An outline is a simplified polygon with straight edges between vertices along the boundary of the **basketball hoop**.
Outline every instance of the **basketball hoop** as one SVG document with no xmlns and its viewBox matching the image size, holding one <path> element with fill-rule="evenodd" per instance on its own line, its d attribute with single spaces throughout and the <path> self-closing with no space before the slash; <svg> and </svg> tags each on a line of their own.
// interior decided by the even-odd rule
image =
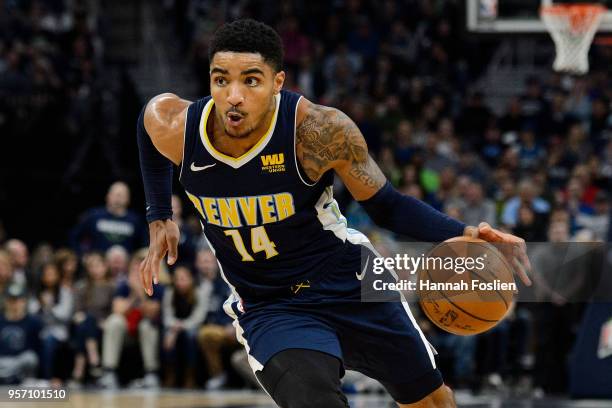
<svg viewBox="0 0 612 408">
<path fill-rule="evenodd" d="M 606 8 L 597 4 L 556 4 L 542 7 L 540 11 L 541 19 L 552 36 L 556 50 L 556 56 L 553 66 L 554 71 L 563 71 L 578 74 L 588 73 L 588 53 L 596 31 Z"/>
</svg>

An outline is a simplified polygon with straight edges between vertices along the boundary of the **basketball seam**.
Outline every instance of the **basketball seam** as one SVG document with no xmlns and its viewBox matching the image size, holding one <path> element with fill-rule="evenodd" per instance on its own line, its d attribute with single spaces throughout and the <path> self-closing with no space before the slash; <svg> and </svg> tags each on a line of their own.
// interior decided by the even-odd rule
<svg viewBox="0 0 612 408">
<path fill-rule="evenodd" d="M 499 296 L 504 302 L 506 308 L 508 308 L 508 304 L 506 300 L 503 296 L 498 289 L 493 289 Z M 483 277 L 476 272 L 475 273 L 472 269 L 468 272 L 472 273 L 482 280 L 487 283 L 491 283 L 491 281 L 488 281 Z"/>
<path fill-rule="evenodd" d="M 437 290 L 449 303 L 458 309 L 474 319 L 489 323 L 497 323 L 500 321 L 498 320 L 494 320 L 484 319 L 474 315 L 457 305 L 445 295 L 442 291 L 438 290 Z M 427 275 L 428 275 L 431 280 L 432 278 L 430 274 L 428 269 L 427 271 Z"/>
</svg>

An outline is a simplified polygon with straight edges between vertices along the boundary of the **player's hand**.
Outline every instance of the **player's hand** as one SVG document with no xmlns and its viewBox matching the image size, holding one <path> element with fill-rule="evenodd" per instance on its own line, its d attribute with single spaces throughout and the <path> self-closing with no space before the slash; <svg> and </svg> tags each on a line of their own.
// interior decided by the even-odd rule
<svg viewBox="0 0 612 408">
<path fill-rule="evenodd" d="M 504 244 L 497 247 L 509 261 L 517 274 L 525 285 L 531 286 L 532 282 L 528 275 L 532 268 L 527 255 L 525 240 L 517 236 L 492 228 L 487 222 L 481 222 L 478 227 L 466 227 L 465 234 L 474 238 L 479 238 L 488 242 Z"/>
<path fill-rule="evenodd" d="M 159 280 L 159 270 L 160 264 L 164 257 L 168 254 L 167 265 L 172 265 L 176 262 L 178 254 L 178 245 L 180 233 L 177 224 L 170 220 L 158 220 L 150 223 L 149 228 L 150 240 L 149 249 L 146 257 L 140 265 L 139 269 L 144 289 L 150 297 L 153 293 L 153 283 L 157 284 Z"/>
</svg>

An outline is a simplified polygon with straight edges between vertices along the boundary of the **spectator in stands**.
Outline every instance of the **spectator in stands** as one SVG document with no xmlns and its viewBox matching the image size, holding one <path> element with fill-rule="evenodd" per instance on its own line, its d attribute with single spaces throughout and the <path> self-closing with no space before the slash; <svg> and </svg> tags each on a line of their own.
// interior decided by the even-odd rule
<svg viewBox="0 0 612 408">
<path fill-rule="evenodd" d="M 231 318 L 223 311 L 223 304 L 230 292 L 229 288 L 219 275 L 218 264 L 214 255 L 210 249 L 203 249 L 197 252 L 196 267 L 201 280 L 201 288 L 208 293 L 207 300 L 208 310 L 204 326 L 200 330 L 198 336 L 199 345 L 207 362 L 210 378 L 206 384 L 206 389 L 213 390 L 222 388 L 227 383 L 227 371 L 223 364 L 222 351 L 235 349 L 239 347 Z"/>
<path fill-rule="evenodd" d="M 599 191 L 596 195 L 592 212 L 579 211 L 579 212 L 576 216 L 576 225 L 578 229 L 583 228 L 590 230 L 593 234 L 593 239 L 599 241 L 604 242 L 606 241 L 607 233 L 610 223 L 610 210 L 609 197 L 607 193 L 603 191 Z"/>
<path fill-rule="evenodd" d="M 573 175 L 578 172 L 586 186 L 591 186 L 587 179 L 590 175 L 581 168 L 580 164 L 585 162 L 591 153 L 592 152 L 592 148 L 588 142 L 588 138 L 584 127 L 581 123 L 577 123 L 570 126 L 565 141 L 567 149 L 567 154 L 575 161 L 576 165 L 573 170 Z M 592 200 L 594 193 L 588 191 L 589 197 L 588 195 L 587 200 Z"/>
<path fill-rule="evenodd" d="M 25 243 L 17 239 L 11 239 L 6 242 L 5 247 L 10 255 L 13 268 L 13 279 L 17 283 L 31 286 L 33 278 L 29 269 L 29 252 Z"/>
<path fill-rule="evenodd" d="M 590 116 L 591 110 L 591 102 L 586 79 L 577 77 L 568 96 L 566 108 L 569 114 L 574 118 L 580 120 L 585 120 Z"/>
<path fill-rule="evenodd" d="M 557 189 L 562 188 L 567 182 L 571 174 L 571 171 L 577 162 L 577 158 L 569 152 L 566 145 L 560 141 L 554 141 L 547 152 L 547 174 L 548 172 L 549 187 Z"/>
<path fill-rule="evenodd" d="M 491 125 L 485 130 L 484 141 L 478 143 L 479 147 L 479 152 L 482 158 L 489 168 L 494 168 L 498 165 L 505 147 L 501 140 L 501 134 L 500 130 L 497 126 Z"/>
<path fill-rule="evenodd" d="M 522 130 L 520 137 L 520 142 L 518 154 L 519 156 L 519 167 L 523 172 L 532 170 L 539 166 L 545 157 L 545 153 L 541 146 L 537 143 L 534 131 L 530 127 Z"/>
<path fill-rule="evenodd" d="M 141 252 L 136 254 L 130 263 L 128 281 L 120 282 L 115 292 L 112 303 L 112 313 L 103 324 L 102 363 L 105 372 L 98 383 L 103 387 L 112 389 L 118 387 L 118 381 L 116 371 L 119 365 L 122 349 L 126 340 L 138 341 L 140 346 L 145 374 L 144 378 L 135 384 L 148 388 L 157 388 L 159 384 L 158 372 L 159 368 L 159 341 L 160 331 L 159 327 L 161 303 L 163 296 L 163 285 L 154 285 L 154 294 L 150 297 L 144 292 L 139 271 L 139 265 L 145 255 Z"/>
<path fill-rule="evenodd" d="M 102 324 L 111 313 L 112 298 L 115 288 L 113 281 L 108 278 L 108 268 L 102 255 L 96 252 L 85 254 L 84 260 L 86 273 L 85 277 L 74 285 L 75 299 L 75 312 L 73 317 L 74 329 L 73 345 L 76 353 L 74 366 L 72 374 L 72 386 L 79 386 L 84 379 L 86 368 L 89 365 L 89 375 L 96 380 L 101 374 L 101 362 L 99 350 L 99 346 L 102 335 Z"/>
<path fill-rule="evenodd" d="M 466 176 L 474 181 L 484 185 L 489 178 L 488 169 L 484 163 L 476 153 L 467 149 L 460 153 L 458 153 L 459 145 L 457 140 L 455 140 L 455 149 L 453 155 L 459 155 L 459 160 L 456 171 L 461 175 Z"/>
<path fill-rule="evenodd" d="M 536 188 L 531 180 L 527 179 L 523 179 L 519 184 L 518 189 L 518 195 L 509 199 L 505 204 L 501 218 L 502 223 L 509 228 L 513 228 L 517 224 L 519 217 L 519 210 L 522 205 L 526 205 L 532 208 L 537 214 L 544 214 L 549 212 L 550 208 L 550 204 L 546 201 L 538 196 Z"/>
<path fill-rule="evenodd" d="M 492 226 L 496 226 L 495 207 L 493 201 L 485 197 L 482 185 L 480 183 L 470 180 L 464 196 L 462 200 L 460 200 L 459 208 L 463 217 L 464 222 L 469 225 L 477 225 L 483 221 L 488 223 Z"/>
<path fill-rule="evenodd" d="M 58 268 L 62 277 L 62 285 L 69 288 L 72 288 L 77 278 L 76 274 L 78 269 L 78 259 L 75 252 L 71 250 L 66 248 L 62 248 L 55 252 L 54 261 Z"/>
<path fill-rule="evenodd" d="M 501 390 L 506 380 L 518 380 L 518 375 L 522 373 L 524 368 L 522 362 L 526 354 L 529 345 L 530 323 L 530 312 L 522 305 L 513 303 L 504 319 L 491 330 L 478 337 L 478 353 L 476 357 L 479 375 L 484 376 L 482 385 Z M 511 374 L 513 378 L 508 378 Z"/>
<path fill-rule="evenodd" d="M 13 268 L 10 255 L 6 251 L 0 250 L 0 311 L 4 306 L 4 297 L 8 288 L 13 282 Z"/>
<path fill-rule="evenodd" d="M 543 129 L 546 119 L 549 115 L 550 109 L 548 101 L 544 97 L 541 81 L 535 77 L 529 77 L 526 82 L 526 91 L 520 98 L 522 123 L 532 127 L 537 132 Z"/>
<path fill-rule="evenodd" d="M 60 379 L 56 369 L 56 362 L 57 352 L 61 344 L 68 342 L 69 326 L 74 307 L 74 300 L 72 290 L 62 285 L 62 279 L 59 269 L 55 263 L 50 262 L 42 266 L 36 286 L 35 295 L 29 301 L 29 313 L 39 316 L 43 326 L 41 334 L 42 343 L 41 352 L 41 372 L 44 379 L 52 379 L 56 382 Z"/>
<path fill-rule="evenodd" d="M 127 280 L 129 263 L 129 255 L 125 248 L 119 245 L 114 245 L 108 249 L 105 254 L 105 261 L 108 266 L 109 274 L 109 279 L 114 282 L 117 282 Z"/>
<path fill-rule="evenodd" d="M 594 180 L 594 169 L 588 166 L 585 162 L 576 165 L 573 169 L 571 179 L 577 179 L 582 187 L 582 195 L 579 199 L 582 204 L 592 208 L 596 195 L 600 188 L 596 184 Z M 585 142 L 581 142 L 582 145 Z M 586 160 L 586 155 L 584 159 Z"/>
<path fill-rule="evenodd" d="M 516 188 L 514 180 L 506 169 L 497 169 L 493 176 L 494 185 L 491 194 L 496 206 L 496 219 L 499 225 L 500 224 L 501 216 L 507 202 L 516 195 Z"/>
<path fill-rule="evenodd" d="M 438 146 L 439 138 L 437 134 L 433 132 L 427 133 L 427 135 L 422 153 L 423 153 L 423 167 L 436 173 L 441 172 L 444 168 L 456 166 L 456 159 L 442 154 L 438 151 Z"/>
<path fill-rule="evenodd" d="M 327 86 L 326 99 L 334 99 L 341 93 L 350 91 L 354 86 L 354 82 L 358 72 L 361 68 L 362 60 L 359 55 L 349 50 L 345 43 L 339 43 L 336 48 L 335 52 L 327 57 L 323 64 L 323 74 L 326 80 Z"/>
<path fill-rule="evenodd" d="M 0 383 L 9 384 L 21 383 L 25 379 L 34 378 L 38 367 L 40 347 L 40 334 L 42 326 L 38 318 L 27 313 L 27 303 L 26 290 L 22 285 L 14 283 L 5 289 L 5 305 L 3 313 L 0 319 Z"/>
<path fill-rule="evenodd" d="M 96 250 L 104 252 L 114 245 L 120 245 L 129 253 L 148 244 L 148 234 L 142 217 L 128 210 L 130 195 L 129 187 L 124 182 L 115 182 L 110 186 L 106 198 L 106 206 L 90 209 L 83 217 L 72 233 L 72 243 L 75 250 L 79 253 Z"/>
<path fill-rule="evenodd" d="M 534 385 L 538 394 L 547 393 L 560 393 L 567 389 L 568 359 L 583 309 L 581 303 L 588 299 L 589 289 L 592 285 L 592 272 L 600 261 L 591 256 L 581 247 L 570 243 L 570 231 L 568 222 L 562 221 L 563 213 L 557 213 L 548 230 L 549 245 L 535 247 L 530 256 L 533 267 L 534 288 L 537 302 L 534 306 L 534 327 L 537 328 L 535 350 Z"/>
<path fill-rule="evenodd" d="M 394 148 L 395 155 L 395 159 L 400 166 L 405 166 L 410 162 L 416 152 L 417 148 L 413 139 L 413 125 L 409 120 L 405 119 L 399 122 L 395 133 L 395 150 Z M 387 149 L 393 149 L 392 146 L 386 146 Z"/>
<path fill-rule="evenodd" d="M 512 229 L 512 233 L 523 238 L 528 242 L 541 242 L 546 240 L 546 219 L 544 215 L 535 212 L 532 207 L 523 204 L 519 209 L 519 218 L 516 226 Z"/>
<path fill-rule="evenodd" d="M 51 244 L 47 242 L 43 242 L 35 247 L 32 253 L 30 264 L 31 269 L 34 274 L 33 285 L 37 282 L 39 277 L 35 273 L 41 270 L 42 266 L 48 263 L 52 263 L 54 260 L 54 250 Z M 31 288 L 35 290 L 35 287 Z"/>
<path fill-rule="evenodd" d="M 163 323 L 165 331 L 163 342 L 164 359 L 168 366 L 167 384 L 171 386 L 184 385 L 188 388 L 193 388 L 195 384 L 195 367 L 198 357 L 198 351 L 196 338 L 199 327 L 203 323 L 207 313 L 207 303 L 209 292 L 206 287 L 195 286 L 193 274 L 187 266 L 177 266 L 174 272 L 172 287 L 165 289 L 163 301 Z M 178 370 L 180 352 L 185 370 Z"/>
<path fill-rule="evenodd" d="M 566 208 L 570 216 L 570 223 L 571 227 L 570 232 L 573 233 L 578 229 L 577 224 L 577 218 L 580 213 L 587 214 L 592 214 L 593 210 L 591 206 L 585 203 L 583 200 L 585 190 L 581 180 L 577 177 L 572 177 L 568 182 L 564 193 L 563 202 L 564 207 Z"/>
<path fill-rule="evenodd" d="M 546 126 L 543 130 L 544 134 L 556 139 L 563 135 L 571 122 L 571 118 L 568 116 L 566 107 L 567 105 L 567 99 L 565 93 L 561 91 L 557 91 L 552 93 L 551 101 L 550 116 L 546 120 Z"/>
</svg>

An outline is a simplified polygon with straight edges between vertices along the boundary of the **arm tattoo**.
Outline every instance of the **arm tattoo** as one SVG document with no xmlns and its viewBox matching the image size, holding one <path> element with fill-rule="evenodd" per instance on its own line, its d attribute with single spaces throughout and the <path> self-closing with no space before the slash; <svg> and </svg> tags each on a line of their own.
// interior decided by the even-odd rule
<svg viewBox="0 0 612 408">
<path fill-rule="evenodd" d="M 368 153 L 367 146 L 359 129 L 347 115 L 337 109 L 313 104 L 296 131 L 296 151 L 301 164 L 307 176 L 314 181 L 318 180 L 323 173 L 338 164 L 347 163 L 350 167 L 347 174 L 360 182 L 365 186 L 375 189 L 382 187 L 385 182 L 385 177 Z"/>
</svg>

